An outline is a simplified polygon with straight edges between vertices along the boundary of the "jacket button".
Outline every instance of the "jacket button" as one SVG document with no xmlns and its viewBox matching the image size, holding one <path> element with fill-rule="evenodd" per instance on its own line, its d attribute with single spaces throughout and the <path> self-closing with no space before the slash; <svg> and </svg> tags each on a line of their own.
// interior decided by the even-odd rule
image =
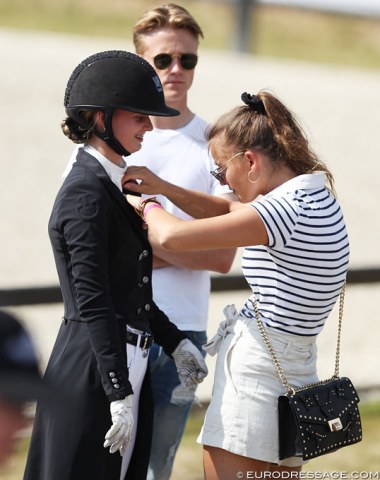
<svg viewBox="0 0 380 480">
<path fill-rule="evenodd" d="M 150 304 L 146 304 L 144 307 L 145 311 L 150 311 L 151 307 Z"/>
<path fill-rule="evenodd" d="M 119 389 L 120 387 L 120 385 L 119 384 L 115 384 L 113 385 L 115 389 Z"/>
<path fill-rule="evenodd" d="M 144 276 L 142 279 L 143 283 L 147 284 L 148 282 L 149 284 L 149 277 L 148 276 Z"/>
<path fill-rule="evenodd" d="M 112 379 L 113 378 L 116 376 L 115 372 L 110 372 L 109 375 Z"/>
<path fill-rule="evenodd" d="M 143 257 L 147 257 L 149 254 L 148 250 L 143 250 L 142 255 Z"/>
<path fill-rule="evenodd" d="M 112 383 L 114 383 L 114 384 L 118 383 L 118 380 L 116 378 L 112 378 Z"/>
</svg>

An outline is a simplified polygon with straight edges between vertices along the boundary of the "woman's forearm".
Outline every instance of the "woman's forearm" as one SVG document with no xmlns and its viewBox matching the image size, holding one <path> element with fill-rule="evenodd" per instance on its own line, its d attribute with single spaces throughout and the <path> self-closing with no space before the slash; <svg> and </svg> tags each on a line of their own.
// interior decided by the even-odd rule
<svg viewBox="0 0 380 480">
<path fill-rule="evenodd" d="M 150 234 L 161 248 L 171 251 L 183 251 L 227 249 L 250 245 L 268 245 L 268 237 L 266 228 L 259 214 L 250 205 L 240 204 L 240 208 L 213 218 L 205 218 L 193 220 L 182 220 L 169 213 L 156 203 L 150 207 L 152 200 L 147 201 L 133 195 L 127 195 L 126 199 L 132 205 L 148 226 Z"/>
<path fill-rule="evenodd" d="M 163 180 L 148 169 L 144 167 L 135 167 L 133 166 L 128 168 L 123 180 L 123 187 L 131 191 L 146 194 L 161 194 L 165 196 L 174 204 L 179 208 L 194 218 L 205 218 L 222 215 L 229 212 L 231 202 L 225 198 L 211 195 L 183 188 Z M 137 179 L 140 183 L 135 183 Z"/>
<path fill-rule="evenodd" d="M 184 188 L 168 183 L 163 193 L 172 203 L 192 217 L 197 219 L 213 217 L 228 213 L 230 210 L 230 201 L 224 198 Z"/>
</svg>

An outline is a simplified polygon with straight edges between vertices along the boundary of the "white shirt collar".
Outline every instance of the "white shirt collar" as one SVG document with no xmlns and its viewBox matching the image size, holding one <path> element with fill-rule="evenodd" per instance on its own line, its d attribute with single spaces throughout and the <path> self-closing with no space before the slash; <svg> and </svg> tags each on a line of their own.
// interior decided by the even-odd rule
<svg viewBox="0 0 380 480">
<path fill-rule="evenodd" d="M 122 191 L 121 181 L 124 174 L 127 168 L 127 164 L 123 158 L 124 166 L 119 166 L 110 161 L 97 150 L 92 146 L 88 144 L 84 146 L 84 150 L 90 154 L 99 161 L 99 162 L 103 167 L 113 183 L 117 186 L 120 191 Z"/>
<path fill-rule="evenodd" d="M 295 177 L 280 185 L 266 195 L 265 196 L 269 197 L 273 194 L 283 193 L 281 194 L 292 192 L 296 190 L 305 190 L 316 189 L 325 187 L 326 181 L 326 176 L 324 172 L 315 172 L 317 173 L 299 175 Z"/>
</svg>

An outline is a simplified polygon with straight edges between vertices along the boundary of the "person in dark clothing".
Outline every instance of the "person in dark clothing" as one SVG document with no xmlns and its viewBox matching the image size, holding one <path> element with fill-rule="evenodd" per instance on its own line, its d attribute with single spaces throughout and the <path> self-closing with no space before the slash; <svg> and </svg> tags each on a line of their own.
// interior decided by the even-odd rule
<svg viewBox="0 0 380 480">
<path fill-rule="evenodd" d="M 123 51 L 107 51 L 92 55 L 78 65 L 68 81 L 64 100 L 67 116 L 62 125 L 63 132 L 76 143 L 84 143 L 70 172 L 57 195 L 49 222 L 49 231 L 64 302 L 64 317 L 44 376 L 55 388 L 60 400 L 48 409 L 42 401 L 37 404 L 36 417 L 24 476 L 24 480 L 120 480 L 121 456 L 127 456 L 128 470 L 121 478 L 137 480 L 145 479 L 150 449 L 153 409 L 149 372 L 147 368 L 149 348 L 154 338 L 175 361 L 181 379 L 185 384 L 201 382 L 207 373 L 207 368 L 199 351 L 153 302 L 151 285 L 152 251 L 147 238 L 146 225 L 127 202 L 122 192 L 121 179 L 126 169 L 125 157 L 141 148 L 144 132 L 153 129 L 148 115 L 172 116 L 179 112 L 166 106 L 161 83 L 153 68 L 139 56 Z"/>
<path fill-rule="evenodd" d="M 43 382 L 39 369 L 39 364 L 34 345 L 29 334 L 20 321 L 13 314 L 0 310 L 0 466 L 7 462 L 17 446 L 20 432 L 28 425 L 29 421 L 25 408 L 28 403 L 42 397 L 49 398 L 49 389 Z"/>
</svg>

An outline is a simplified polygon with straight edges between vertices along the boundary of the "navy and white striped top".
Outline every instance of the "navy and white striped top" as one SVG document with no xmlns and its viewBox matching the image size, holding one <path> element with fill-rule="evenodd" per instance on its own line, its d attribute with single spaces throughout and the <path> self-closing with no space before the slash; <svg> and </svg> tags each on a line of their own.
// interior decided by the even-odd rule
<svg viewBox="0 0 380 480">
<path fill-rule="evenodd" d="M 242 261 L 242 269 L 245 277 L 258 302 L 262 321 L 267 325 L 292 334 L 304 336 L 313 336 L 320 332 L 338 297 L 345 280 L 349 262 L 349 242 L 343 215 L 339 204 L 333 195 L 325 188 L 325 173 L 319 172 L 314 174 L 300 175 L 283 184 L 265 196 L 252 203 L 252 207 L 259 213 L 266 227 L 269 239 L 269 246 L 246 247 Z M 248 300 L 240 313 L 250 318 L 255 318 L 252 302 Z"/>
</svg>

